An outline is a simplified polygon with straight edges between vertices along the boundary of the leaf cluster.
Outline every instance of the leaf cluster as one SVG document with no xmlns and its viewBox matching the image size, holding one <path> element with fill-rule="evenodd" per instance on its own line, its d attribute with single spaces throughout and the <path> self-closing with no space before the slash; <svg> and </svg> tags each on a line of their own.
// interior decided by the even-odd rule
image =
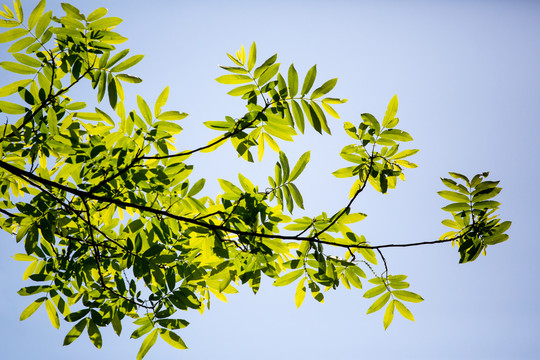
<svg viewBox="0 0 540 360">
<path fill-rule="evenodd" d="M 0 228 L 12 234 L 24 249 L 14 260 L 29 262 L 22 279 L 31 282 L 18 293 L 35 299 L 21 312 L 23 321 L 43 306 L 54 328 L 70 323 L 63 345 L 71 344 L 85 331 L 97 349 L 103 344 L 101 329 L 110 325 L 119 336 L 127 320 L 138 326 L 130 337 L 142 340 L 137 358 L 142 359 L 159 338 L 178 349 L 187 348 L 178 332 L 188 325 L 181 312 L 195 310 L 203 313 L 215 298 L 224 302 L 244 284 L 257 294 L 263 277 L 270 278 L 276 287 L 296 284 L 295 303 L 299 308 L 308 290 L 316 301 L 323 302 L 326 292 L 340 287 L 362 289 L 364 279 L 376 286 L 364 292 L 364 298 L 376 298 L 367 313 L 375 312 L 386 306 L 383 325 L 388 328 L 396 308 L 406 319 L 415 320 L 403 302 L 420 302 L 423 298 L 409 291 L 405 275 L 391 275 L 381 249 L 430 243 L 372 245 L 353 227 L 367 216 L 353 209 L 355 200 L 369 184 L 381 194 L 396 187 L 397 179 L 404 180 L 404 169 L 417 166 L 405 159 L 417 153 L 416 149 L 399 150 L 401 143 L 413 140 L 408 133 L 395 127 L 399 124 L 397 95 L 391 99 L 381 123 L 372 114 L 364 113 L 358 126 L 344 122 L 345 131 L 356 143 L 344 147 L 339 156 L 354 165 L 333 172 L 339 178 L 354 178 L 348 202 L 340 210 L 293 218 L 293 212 L 305 207 L 298 180 L 311 159 L 309 149 L 292 165 L 279 144 L 305 132 L 306 124 L 320 134 L 331 134 L 329 117 L 340 120 L 334 107 L 347 101 L 329 95 L 338 82 L 333 78 L 316 87 L 317 66 L 313 66 L 301 79 L 292 63 L 282 75 L 276 54 L 260 63 L 254 42 L 247 53 L 243 47 L 229 58 L 233 65 L 221 67 L 228 73 L 217 78 L 218 83 L 235 86 L 227 94 L 241 99 L 248 110 L 241 117 L 203 123 L 222 134 L 195 149 L 184 149 L 174 141 L 183 130 L 178 122 L 188 117 L 183 111 L 166 109 L 170 89 L 166 86 L 153 102 L 137 95 L 136 109 L 125 110 L 124 85 L 141 83 L 141 78 L 124 72 L 142 60 L 144 55 L 129 55 L 130 49 L 116 49 L 128 39 L 114 31 L 123 20 L 107 16 L 106 8 L 98 8 L 86 16 L 71 4 L 61 4 L 65 14 L 57 18 L 41 0 L 25 19 L 21 1 L 14 0 L 13 10 L 5 4 L 0 12 L 0 42 L 12 42 L 7 51 L 14 59 L 0 62 L 1 69 L 17 74 L 22 78 L 0 88 L 0 111 L 8 118 L 0 128 Z M 494 213 L 500 204 L 492 199 L 501 191 L 497 182 L 484 181 L 487 173 L 469 179 L 457 173 L 449 173 L 456 180 L 442 179 L 449 190 L 438 193 L 453 203 L 442 208 L 453 216 L 442 223 L 455 230 L 443 235 L 440 242 L 458 242 L 462 262 L 474 260 L 483 249 L 507 239 L 508 220 L 502 223 Z M 196 179 L 191 175 L 196 164 L 188 162 L 192 154 L 207 156 L 229 141 L 241 158 L 254 162 L 254 149 L 262 162 L 267 144 L 278 156 L 264 190 L 240 173 L 237 181 L 218 179 L 222 192 L 214 196 L 205 192 L 206 179 Z M 72 89 L 86 82 L 101 105 L 92 109 L 74 95 Z M 379 275 L 374 269 L 381 265 L 385 268 Z"/>
</svg>

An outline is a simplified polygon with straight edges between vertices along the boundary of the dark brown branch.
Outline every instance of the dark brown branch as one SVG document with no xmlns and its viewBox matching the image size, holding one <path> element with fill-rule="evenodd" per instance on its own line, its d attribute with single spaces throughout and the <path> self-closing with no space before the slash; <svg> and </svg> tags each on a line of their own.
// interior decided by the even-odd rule
<svg viewBox="0 0 540 360">
<path fill-rule="evenodd" d="M 426 242 L 402 244 L 389 244 L 374 246 L 363 244 L 359 244 L 347 245 L 334 242 L 326 241 L 319 239 L 315 236 L 311 237 L 305 237 L 271 234 L 267 234 L 250 231 L 243 231 L 200 221 L 200 220 L 177 215 L 161 210 L 142 205 L 131 203 L 116 199 L 100 196 L 66 186 L 40 177 L 2 161 L 0 161 L 0 167 L 17 176 L 34 180 L 44 185 L 53 187 L 70 193 L 80 197 L 114 204 L 121 207 L 130 207 L 142 211 L 171 218 L 183 222 L 201 226 L 210 230 L 219 230 L 239 235 L 254 236 L 264 238 L 299 241 L 304 240 L 312 242 L 347 248 L 368 248 L 375 249 L 395 247 L 407 247 L 447 242 L 456 240 L 464 236 L 465 234 L 450 239 Z"/>
</svg>

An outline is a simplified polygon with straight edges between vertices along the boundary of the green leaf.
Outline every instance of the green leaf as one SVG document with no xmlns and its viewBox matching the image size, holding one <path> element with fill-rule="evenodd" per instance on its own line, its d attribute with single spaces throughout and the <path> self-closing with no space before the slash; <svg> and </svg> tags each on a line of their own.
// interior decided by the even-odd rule
<svg viewBox="0 0 540 360">
<path fill-rule="evenodd" d="M 313 92 L 310 98 L 315 99 L 320 97 L 326 94 L 332 90 L 335 86 L 337 83 L 338 78 L 334 78 L 325 82 L 322 86 L 313 91 Z"/>
<path fill-rule="evenodd" d="M 442 210 L 450 212 L 458 212 L 463 211 L 470 210 L 470 204 L 468 203 L 452 203 L 442 208 Z"/>
<path fill-rule="evenodd" d="M 479 192 L 475 192 L 473 196 L 472 201 L 476 203 L 477 202 L 487 200 L 492 198 L 499 194 L 502 189 L 497 187 L 492 187 L 494 188 L 488 188 Z"/>
<path fill-rule="evenodd" d="M 108 13 L 108 10 L 106 8 L 102 7 L 100 7 L 93 11 L 87 16 L 87 20 L 88 22 L 92 22 L 101 18 L 104 16 Z"/>
<path fill-rule="evenodd" d="M 393 319 L 394 311 L 394 300 L 392 300 L 388 305 L 385 312 L 383 320 L 384 329 L 386 330 L 391 323 Z"/>
<path fill-rule="evenodd" d="M 377 311 L 381 309 L 387 303 L 390 298 L 390 293 L 388 292 L 381 296 L 376 300 L 374 302 L 367 311 L 367 314 L 369 314 Z"/>
<path fill-rule="evenodd" d="M 0 112 L 6 113 L 9 114 L 24 114 L 27 110 L 26 108 L 20 105 L 13 103 L 4 101 L 0 101 Z"/>
<path fill-rule="evenodd" d="M 375 287 L 365 292 L 366 293 L 362 296 L 365 298 L 372 298 L 376 296 L 381 294 L 386 291 L 386 287 L 384 284 Z"/>
<path fill-rule="evenodd" d="M 326 117 L 323 111 L 317 103 L 313 101 L 310 101 L 311 109 L 313 109 L 316 117 L 317 117 L 321 125 L 322 130 L 324 130 L 327 134 L 331 135 L 331 132 L 328 126 Z"/>
<path fill-rule="evenodd" d="M 273 285 L 276 286 L 284 286 L 290 284 L 304 274 L 304 269 L 299 269 L 290 272 L 281 277 L 274 281 Z"/>
<path fill-rule="evenodd" d="M 253 91 L 257 89 L 257 86 L 254 84 L 249 84 L 238 87 L 237 87 L 229 91 L 227 94 L 233 96 L 242 96 L 247 93 L 251 91 Z"/>
<path fill-rule="evenodd" d="M 175 333 L 174 332 L 167 329 L 159 329 L 159 333 L 160 337 L 164 340 L 170 345 L 178 349 L 187 349 L 187 347 L 183 340 Z"/>
<path fill-rule="evenodd" d="M 321 104 L 324 109 L 328 114 L 337 119 L 340 119 L 340 117 L 339 115 L 330 105 L 323 101 Z"/>
<path fill-rule="evenodd" d="M 112 72 L 120 72 L 126 70 L 131 67 L 135 65 L 139 62 L 144 58 L 144 55 L 135 55 L 117 65 L 110 70 Z M 116 60 L 114 56 L 109 62 L 107 65 L 112 67 L 111 63 Z M 118 56 L 124 52 L 120 52 L 122 53 L 117 54 L 117 57 Z M 124 54 L 127 54 L 127 50 L 126 53 Z"/>
<path fill-rule="evenodd" d="M 15 53 L 17 54 L 13 54 L 13 56 L 19 63 L 33 67 L 37 67 L 38 68 L 42 66 L 42 62 L 32 57 L 25 54 L 21 54 Z"/>
<path fill-rule="evenodd" d="M 291 182 L 297 179 L 299 176 L 303 171 L 307 165 L 310 160 L 310 151 L 307 151 L 301 156 L 290 173 L 289 177 L 289 181 Z"/>
<path fill-rule="evenodd" d="M 87 319 L 84 319 L 80 321 L 66 334 L 63 345 L 65 346 L 70 344 L 74 341 L 79 337 L 86 327 L 87 323 Z"/>
<path fill-rule="evenodd" d="M 342 168 L 333 172 L 332 174 L 336 177 L 341 178 L 345 178 L 354 176 L 357 174 L 360 167 L 361 166 L 350 166 L 352 167 L 348 167 Z"/>
<path fill-rule="evenodd" d="M 191 188 L 188 193 L 187 196 L 191 197 L 196 195 L 198 193 L 204 188 L 205 182 L 206 181 L 203 177 L 202 179 L 198 180 Z"/>
<path fill-rule="evenodd" d="M 67 16 L 72 17 L 79 20 L 85 20 L 84 16 L 81 14 L 79 9 L 72 5 L 67 3 L 61 3 L 61 5 Z"/>
<path fill-rule="evenodd" d="M 91 23 L 86 26 L 90 30 L 101 30 L 113 28 L 123 22 L 124 21 L 120 18 L 116 17 L 106 17 L 108 18 L 103 18 L 90 22 Z"/>
<path fill-rule="evenodd" d="M 407 132 L 400 130 L 394 129 L 390 129 L 382 132 L 380 135 L 381 138 L 386 139 L 401 141 L 412 141 L 413 139 Z"/>
<path fill-rule="evenodd" d="M 302 107 L 307 118 L 310 123 L 315 130 L 321 134 L 322 134 L 321 129 L 321 124 L 319 119 L 315 111 L 310 105 L 308 102 L 303 99 L 301 101 Z"/>
<path fill-rule="evenodd" d="M 37 22 L 37 23 L 34 34 L 36 38 L 40 38 L 46 30 L 50 23 L 52 18 L 52 10 L 51 10 L 42 15 Z"/>
<path fill-rule="evenodd" d="M 283 180 L 284 184 L 288 180 L 290 172 L 289 163 L 287 158 L 284 152 L 280 151 L 279 154 L 279 159 L 282 166 L 283 172 Z"/>
<path fill-rule="evenodd" d="M 242 84 L 247 83 L 253 81 L 251 77 L 247 75 L 239 75 L 233 74 L 235 75 L 223 75 L 215 79 L 218 82 L 222 84 Z"/>
<path fill-rule="evenodd" d="M 47 298 L 45 297 L 41 297 L 33 302 L 24 309 L 20 316 L 20 321 L 26 320 L 28 318 L 40 307 Z"/>
<path fill-rule="evenodd" d="M 96 348 L 100 349 L 102 345 L 102 337 L 99 329 L 92 319 L 88 318 L 87 319 L 88 323 L 87 324 L 87 332 L 90 339 L 93 344 Z"/>
<path fill-rule="evenodd" d="M 395 306 L 401 315 L 405 318 L 412 321 L 415 321 L 413 314 L 410 311 L 405 305 L 398 300 L 393 300 Z"/>
<path fill-rule="evenodd" d="M 495 201 L 488 200 L 486 201 L 482 201 L 473 203 L 473 208 L 476 209 L 494 209 L 498 208 L 501 204 L 499 202 Z"/>
<path fill-rule="evenodd" d="M 15 27 L 21 24 L 19 22 L 14 20 L 10 20 L 0 19 L 0 27 L 4 27 L 8 28 L 11 27 Z"/>
<path fill-rule="evenodd" d="M 170 122 L 166 121 L 159 121 L 153 124 L 153 126 L 157 129 L 164 131 L 170 134 L 177 134 L 181 132 L 183 130 L 181 126 L 175 123 Z"/>
<path fill-rule="evenodd" d="M 466 176 L 455 172 L 449 172 L 449 173 L 453 178 L 460 179 L 465 181 L 467 185 L 470 185 L 469 180 Z"/>
<path fill-rule="evenodd" d="M 152 120 L 153 118 L 152 113 L 148 105 L 144 99 L 139 95 L 137 95 L 137 103 L 140 111 L 144 118 L 147 123 L 147 124 L 151 125 L 152 124 Z"/>
<path fill-rule="evenodd" d="M 313 66 L 313 67 L 309 69 L 304 80 L 304 81 L 301 93 L 302 96 L 306 95 L 310 90 L 314 83 L 316 76 L 316 65 Z"/>
<path fill-rule="evenodd" d="M 388 125 L 396 116 L 398 108 L 398 100 L 397 95 L 394 95 L 390 101 L 389 103 L 382 123 L 383 127 L 388 127 Z"/>
<path fill-rule="evenodd" d="M 438 194 L 442 197 L 448 200 L 453 201 L 466 203 L 469 201 L 469 197 L 463 194 L 451 191 L 439 191 Z"/>
<path fill-rule="evenodd" d="M 265 133 L 260 134 L 262 135 L 264 139 L 272 149 L 273 150 L 278 153 L 280 152 L 280 150 L 279 146 L 275 140 L 269 135 L 269 134 Z"/>
<path fill-rule="evenodd" d="M 127 74 L 120 74 L 116 75 L 116 78 L 125 82 L 132 83 L 139 83 L 143 81 L 142 79 L 136 76 Z"/>
<path fill-rule="evenodd" d="M 362 289 L 362 285 L 361 281 L 359 277 L 354 271 L 353 269 L 348 267 L 348 268 L 345 269 L 345 275 L 350 284 L 359 289 Z"/>
<path fill-rule="evenodd" d="M 291 64 L 288 71 L 288 86 L 290 97 L 293 98 L 297 94 L 298 90 L 298 75 L 296 69 L 295 69 L 293 64 Z"/>
<path fill-rule="evenodd" d="M 401 300 L 416 303 L 422 302 L 424 299 L 419 295 L 409 291 L 403 290 L 395 290 L 391 292 L 395 297 Z"/>
<path fill-rule="evenodd" d="M 32 30 L 43 13 L 43 12 L 45 8 L 46 2 L 45 0 L 41 0 L 31 13 L 28 20 L 28 30 Z"/>
<path fill-rule="evenodd" d="M 304 210 L 303 199 L 300 192 L 296 186 L 292 183 L 288 183 L 290 184 L 287 184 L 289 190 L 294 200 L 298 207 L 299 207 Z"/>
<path fill-rule="evenodd" d="M 305 125 L 304 118 L 302 110 L 300 106 L 296 101 L 292 100 L 291 103 L 292 107 L 292 111 L 294 119 L 299 130 L 302 134 L 304 133 Z"/>
<path fill-rule="evenodd" d="M 157 99 L 155 103 L 154 110 L 154 114 L 156 118 L 161 114 L 161 109 L 166 103 L 168 98 L 169 92 L 169 86 L 166 86 L 162 92 L 160 94 Z"/>
<path fill-rule="evenodd" d="M 111 322 L 114 330 L 117 335 L 120 336 L 122 329 L 122 325 L 121 321 L 118 316 L 118 313 L 115 311 L 112 317 Z"/>
<path fill-rule="evenodd" d="M 420 151 L 417 149 L 409 149 L 400 152 L 392 156 L 391 159 L 400 159 L 411 156 L 415 154 Z"/>
<path fill-rule="evenodd" d="M 154 329 L 144 340 L 141 345 L 141 346 L 137 355 L 137 360 L 140 360 L 144 358 L 144 357 L 150 349 L 155 343 L 157 339 L 158 331 L 158 329 Z"/>
<path fill-rule="evenodd" d="M 253 42 L 250 49 L 248 58 L 247 67 L 248 71 L 251 71 L 253 68 L 256 62 L 256 46 L 255 42 Z"/>
<path fill-rule="evenodd" d="M 31 37 L 25 37 L 20 39 L 15 42 L 8 48 L 8 52 L 11 53 L 15 53 L 28 48 L 28 47 L 36 42 L 36 38 L 29 36 Z"/>
<path fill-rule="evenodd" d="M 24 20 L 23 10 L 22 5 L 20 0 L 14 0 L 13 5 L 14 3 L 14 9 L 18 19 L 21 24 Z"/>
<path fill-rule="evenodd" d="M 506 234 L 501 234 L 497 235 L 484 237 L 484 243 L 487 245 L 494 245 L 505 241 L 508 240 L 509 236 Z"/>
<path fill-rule="evenodd" d="M 258 78 L 258 86 L 262 86 L 272 79 L 278 72 L 280 64 L 279 63 L 269 66 L 263 73 L 262 72 Z"/>
<path fill-rule="evenodd" d="M 358 222 L 366 218 L 367 216 L 366 214 L 360 213 L 351 213 L 353 214 L 349 214 L 342 218 L 341 223 L 345 224 L 349 224 Z"/>
<path fill-rule="evenodd" d="M 377 119 L 372 115 L 368 113 L 362 113 L 361 116 L 362 120 L 369 125 L 375 130 L 375 135 L 378 136 L 380 132 L 380 125 Z"/>
<path fill-rule="evenodd" d="M 273 64 L 274 64 L 277 59 L 277 54 L 275 54 L 269 58 L 261 65 L 254 70 L 254 77 L 255 79 L 259 77 L 267 68 Z"/>
<path fill-rule="evenodd" d="M 29 85 L 32 81 L 31 79 L 27 79 L 23 80 L 19 80 L 0 88 L 0 97 L 5 97 L 13 94 L 19 91 L 19 89 L 24 88 Z"/>
<path fill-rule="evenodd" d="M 16 73 L 25 75 L 34 74 L 38 72 L 38 70 L 34 68 L 28 66 L 13 62 L 9 62 L 5 61 L 4 62 L 0 62 L 0 66 L 6 70 Z"/>
<path fill-rule="evenodd" d="M 55 307 L 53 303 L 48 298 L 45 302 L 45 304 L 48 316 L 53 326 L 57 329 L 59 329 L 60 325 L 59 318 Z"/>
<path fill-rule="evenodd" d="M 183 112 L 182 113 L 178 111 L 168 111 L 160 114 L 157 118 L 158 120 L 169 121 L 177 120 L 181 120 L 188 116 L 188 114 Z"/>
<path fill-rule="evenodd" d="M 306 278 L 303 278 L 298 284 L 296 288 L 295 299 L 295 305 L 296 305 L 298 309 L 302 304 L 305 298 L 306 293 L 306 289 L 305 284 Z"/>
</svg>

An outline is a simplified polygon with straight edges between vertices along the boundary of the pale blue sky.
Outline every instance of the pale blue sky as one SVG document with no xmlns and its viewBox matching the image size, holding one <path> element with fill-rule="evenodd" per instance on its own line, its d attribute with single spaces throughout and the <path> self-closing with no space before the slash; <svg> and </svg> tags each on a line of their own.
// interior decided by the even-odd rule
<svg viewBox="0 0 540 360">
<path fill-rule="evenodd" d="M 223 73 L 216 65 L 229 62 L 225 54 L 256 41 L 261 60 L 277 52 L 284 70 L 293 61 L 300 74 L 317 63 L 319 84 L 332 77 L 340 78 L 333 94 L 350 100 L 339 108 L 342 120 L 330 120 L 334 136 L 320 136 L 313 131 L 285 148 L 291 160 L 311 148 L 312 161 L 300 179 L 308 215 L 334 211 L 345 203 L 350 183 L 329 174 L 346 164 L 337 154 L 350 140 L 341 129 L 343 120 L 357 124 L 363 111 L 381 117 L 391 96 L 398 94 L 400 125 L 414 137 L 413 147 L 421 149 L 415 160 L 421 166 L 406 173 L 408 179 L 386 197 L 370 191 L 362 195 L 354 209 L 370 216 L 354 229 L 373 243 L 429 241 L 443 233 L 444 202 L 435 192 L 443 189 L 439 178 L 452 170 L 470 175 L 489 170 L 493 179 L 501 179 L 501 217 L 513 221 L 508 242 L 488 249 L 488 255 L 471 264 L 459 265 L 457 250 L 446 245 L 385 251 L 391 273 L 408 275 L 413 289 L 427 300 L 411 307 L 416 319 L 415 324 L 398 316 L 387 331 L 383 330 L 381 314 L 364 315 L 370 304 L 359 291 L 338 290 L 327 294 L 324 306 L 308 299 L 298 311 L 294 304 L 294 288 L 273 288 L 268 280 L 256 297 L 245 287 L 226 304 L 215 300 L 209 313 L 185 313 L 191 325 L 180 333 L 191 349 L 181 352 L 159 341 L 144 359 L 270 359 L 275 358 L 346 359 L 535 359 L 540 351 L 540 311 L 538 305 L 539 249 L 536 227 L 540 198 L 537 180 L 539 176 L 540 90 L 540 3 L 532 1 L 302 1 L 75 1 L 71 2 L 86 13 L 101 5 L 109 8 L 109 14 L 125 20 L 116 30 L 130 39 L 125 45 L 146 58 L 129 72 L 142 76 L 144 83 L 128 87 L 127 96 L 141 94 L 152 102 L 166 85 L 170 85 L 169 107 L 190 113 L 178 141 L 188 149 L 218 135 L 202 127 L 202 122 L 243 114 L 243 103 L 225 94 L 229 88 L 213 80 Z M 105 330 L 103 350 L 96 350 L 85 335 L 68 347 L 60 345 L 71 324 L 63 323 L 59 332 L 51 326 L 43 308 L 23 323 L 17 319 L 31 299 L 17 296 L 25 264 L 16 263 L 9 257 L 21 250 L 9 235 L 0 233 L 0 265 L 2 292 L 0 296 L 0 353 L 2 358 L 87 359 L 135 358 L 141 341 L 129 340 L 129 325 L 121 338 Z M 224 157 L 236 158 L 230 145 L 215 155 L 190 159 L 198 162 L 193 178 L 207 177 L 207 195 L 219 192 L 216 177 L 235 180 L 238 171 L 266 187 L 266 173 L 271 173 L 276 154 L 267 153 L 262 164 L 248 165 L 238 160 L 224 161 Z M 0 45 L 0 60 L 6 59 L 5 44 Z M 23 1 L 28 13 L 36 1 Z M 6 84 L 8 75 L 2 70 L 0 83 Z M 59 2 L 49 1 L 49 8 L 59 9 Z"/>
</svg>

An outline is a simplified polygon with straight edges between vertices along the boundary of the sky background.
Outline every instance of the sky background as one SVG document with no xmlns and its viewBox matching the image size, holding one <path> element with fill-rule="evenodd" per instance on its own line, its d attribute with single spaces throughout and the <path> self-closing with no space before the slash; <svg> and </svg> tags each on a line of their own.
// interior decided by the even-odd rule
<svg viewBox="0 0 540 360">
<path fill-rule="evenodd" d="M 146 54 L 145 59 L 129 71 L 145 79 L 140 85 L 126 85 L 127 109 L 134 108 L 136 93 L 153 103 L 165 85 L 171 86 L 167 109 L 185 111 L 191 115 L 181 122 L 185 130 L 178 138 L 179 148 L 191 148 L 219 135 L 203 126 L 202 121 L 242 116 L 245 109 L 241 100 L 225 95 L 230 88 L 213 80 L 224 73 L 217 65 L 230 65 L 226 55 L 256 41 L 260 61 L 277 52 L 284 73 L 292 61 L 302 78 L 313 64 L 317 64 L 317 86 L 331 78 L 340 78 L 332 94 L 350 100 L 337 108 L 342 120 L 328 119 L 334 136 L 322 136 L 309 129 L 292 144 L 282 145 L 292 163 L 304 152 L 311 149 L 311 162 L 298 180 L 308 216 L 327 210 L 330 214 L 345 205 L 351 181 L 332 177 L 331 172 L 348 165 L 338 154 L 342 147 L 351 143 L 342 126 L 345 120 L 358 125 L 361 113 L 369 112 L 381 119 L 392 95 L 398 94 L 400 127 L 415 138 L 410 147 L 422 149 L 413 159 L 420 167 L 406 172 L 407 180 L 384 197 L 372 190 L 362 194 L 353 209 L 370 215 L 354 228 L 373 244 L 433 241 L 447 230 L 439 223 L 447 216 L 440 208 L 447 203 L 435 193 L 443 188 L 439 178 L 451 170 L 469 175 L 490 170 L 490 180 L 501 180 L 501 218 L 513 221 L 507 242 L 488 248 L 487 257 L 482 256 L 473 263 L 459 265 L 457 250 L 446 244 L 384 251 L 391 274 L 408 274 L 412 290 L 424 296 L 425 302 L 409 306 L 417 320 L 414 324 L 397 314 L 389 330 L 383 331 L 382 312 L 365 315 L 372 301 L 363 299 L 362 292 L 342 288 L 326 294 L 324 305 L 308 297 L 299 311 L 294 304 L 294 286 L 275 288 L 266 280 L 256 297 L 245 286 L 225 304 L 215 299 L 209 312 L 181 314 L 192 324 L 180 333 L 190 349 L 181 352 L 159 340 L 144 359 L 271 359 L 275 358 L 346 359 L 367 358 L 390 359 L 535 359 L 540 351 L 539 272 L 537 222 L 539 212 L 540 94 L 540 2 L 531 1 L 366 1 L 126 1 L 71 1 L 86 14 L 101 6 L 109 7 L 109 15 L 125 19 L 116 30 L 130 40 L 118 48 L 130 47 L 132 54 Z M 50 325 L 44 306 L 25 322 L 18 322 L 21 311 L 33 300 L 17 295 L 26 263 L 17 263 L 10 257 L 23 250 L 8 233 L 0 234 L 0 345 L 0 358 L 85 359 L 135 359 L 141 340 L 129 340 L 131 327 L 127 323 L 120 339 L 111 330 L 103 330 L 104 348 L 96 350 L 85 335 L 69 346 L 62 347 L 63 338 L 72 326 L 63 322 L 59 332 Z M 267 174 L 272 174 L 277 155 L 268 150 L 262 163 L 248 164 L 237 159 L 230 143 L 214 154 L 189 158 L 196 166 L 191 179 L 207 178 L 206 194 L 214 196 L 219 192 L 217 177 L 236 181 L 238 171 L 265 188 Z M 27 16 L 38 1 L 22 0 Z M 3 85 L 16 79 L 1 70 L 0 81 Z M 9 60 L 6 44 L 0 44 L 0 60 Z M 49 1 L 47 6 L 62 15 L 58 1 Z M 84 85 L 78 92 L 84 101 L 90 87 Z"/>
</svg>

